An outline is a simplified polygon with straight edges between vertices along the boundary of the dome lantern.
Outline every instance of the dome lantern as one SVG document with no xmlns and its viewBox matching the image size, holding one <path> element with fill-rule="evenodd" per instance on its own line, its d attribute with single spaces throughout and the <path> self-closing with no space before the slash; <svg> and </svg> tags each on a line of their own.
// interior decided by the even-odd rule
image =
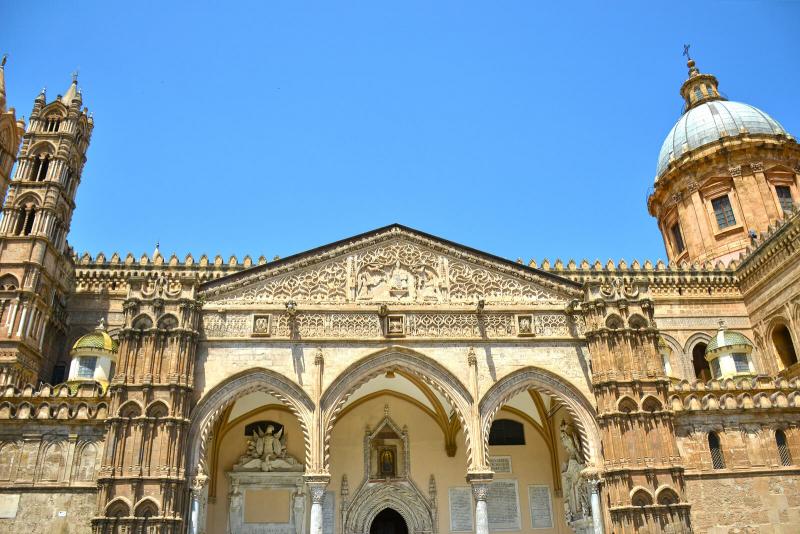
<svg viewBox="0 0 800 534">
<path fill-rule="evenodd" d="M 705 352 L 705 357 L 709 364 L 714 378 L 719 379 L 745 375 L 752 375 L 753 366 L 751 360 L 753 345 L 745 336 L 737 332 L 728 331 L 724 320 L 720 320 L 718 333 L 710 340 Z"/>
<path fill-rule="evenodd" d="M 110 382 L 115 370 L 117 358 L 118 344 L 108 333 L 102 318 L 95 330 L 79 338 L 74 344 L 70 353 L 71 361 L 68 382 L 73 383 L 88 381 L 94 381 L 106 385 Z"/>
<path fill-rule="evenodd" d="M 716 100 L 726 100 L 720 94 L 718 90 L 718 80 L 714 75 L 701 73 L 697 67 L 695 62 L 689 55 L 689 45 L 684 45 L 684 55 L 687 55 L 688 78 L 681 87 L 680 92 L 685 101 L 685 112 L 703 103 Z"/>
</svg>

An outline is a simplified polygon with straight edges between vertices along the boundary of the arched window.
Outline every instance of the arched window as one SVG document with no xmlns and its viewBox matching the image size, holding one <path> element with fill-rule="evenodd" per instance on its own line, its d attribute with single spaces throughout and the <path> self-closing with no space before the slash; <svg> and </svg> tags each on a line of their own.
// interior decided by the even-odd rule
<svg viewBox="0 0 800 534">
<path fill-rule="evenodd" d="M 20 209 L 17 215 L 17 218 L 15 231 L 15 235 L 30 235 L 32 232 L 35 220 L 36 212 L 36 207 L 30 205 Z"/>
<path fill-rule="evenodd" d="M 35 158 L 31 179 L 34 181 L 44 181 L 47 176 L 51 160 L 51 154 L 43 154 L 45 155 L 40 155 Z"/>
<path fill-rule="evenodd" d="M 505 419 L 498 419 L 493 422 L 491 426 L 489 438 L 489 445 L 525 445 L 524 429 L 523 424 L 516 421 Z"/>
<path fill-rule="evenodd" d="M 698 380 L 705 382 L 712 378 L 711 370 L 709 364 L 705 358 L 705 353 L 707 345 L 706 343 L 697 343 L 692 350 L 692 359 L 695 375 Z"/>
<path fill-rule="evenodd" d="M 788 447 L 786 436 L 783 430 L 778 429 L 775 433 L 775 438 L 777 447 L 781 462 L 781 465 L 785 466 L 789 466 L 793 465 L 791 453 Z"/>
<path fill-rule="evenodd" d="M 50 116 L 46 118 L 44 132 L 58 132 L 60 127 L 61 119 L 59 116 Z"/>
<path fill-rule="evenodd" d="M 714 432 L 708 432 L 708 442 L 712 460 L 712 465 L 714 469 L 725 469 L 725 464 L 724 457 L 721 446 L 719 436 Z"/>
<path fill-rule="evenodd" d="M 782 324 L 775 327 L 772 333 L 773 344 L 784 368 L 785 369 L 798 362 L 797 356 L 789 329 L 784 325 Z"/>
</svg>

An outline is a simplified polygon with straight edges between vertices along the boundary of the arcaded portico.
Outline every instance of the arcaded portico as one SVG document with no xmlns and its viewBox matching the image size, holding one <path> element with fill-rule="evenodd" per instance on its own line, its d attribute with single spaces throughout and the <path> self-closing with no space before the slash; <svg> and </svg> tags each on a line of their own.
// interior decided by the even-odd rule
<svg viewBox="0 0 800 534">
<path fill-rule="evenodd" d="M 244 279 L 210 284 L 201 289 L 204 337 L 198 345 L 195 378 L 197 401 L 188 435 L 187 468 L 193 481 L 192 531 L 214 532 L 227 527 L 239 506 L 232 499 L 231 474 L 258 423 L 281 429 L 280 454 L 302 461 L 306 493 L 310 496 L 309 527 L 312 532 L 368 532 L 376 516 L 387 506 L 399 513 L 409 530 L 424 532 L 474 530 L 487 533 L 493 522 L 512 521 L 518 530 L 529 524 L 557 533 L 567 519 L 589 521 L 590 494 L 586 475 L 597 462 L 600 438 L 591 399 L 582 320 L 567 315 L 567 302 L 581 294 L 573 284 L 558 282 L 526 267 L 486 258 L 397 226 L 366 236 L 357 246 L 341 249 L 321 264 L 322 250 L 285 262 L 305 262 L 307 272 L 283 278 L 279 289 L 273 276 L 254 272 Z M 283 512 L 258 516 L 273 528 L 298 529 L 300 521 Z M 478 297 L 474 284 L 491 284 L 495 288 L 492 300 Z M 460 284 L 443 284 L 440 276 L 452 271 L 464 274 Z M 260 479 L 271 480 L 283 469 L 263 467 Z M 349 271 L 344 288 L 329 284 L 332 277 Z M 273 482 L 258 481 L 249 491 L 254 495 Z M 570 460 L 581 469 L 566 473 Z M 284 488 L 286 497 L 300 490 Z M 566 517 L 563 506 L 575 508 Z"/>
</svg>

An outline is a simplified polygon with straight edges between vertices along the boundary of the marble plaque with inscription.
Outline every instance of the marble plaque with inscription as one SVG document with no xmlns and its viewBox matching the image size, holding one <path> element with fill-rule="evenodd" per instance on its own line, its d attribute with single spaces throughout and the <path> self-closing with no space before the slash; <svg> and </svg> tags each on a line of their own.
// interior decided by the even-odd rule
<svg viewBox="0 0 800 534">
<path fill-rule="evenodd" d="M 493 481 L 490 485 L 487 497 L 487 506 L 489 529 L 491 531 L 511 531 L 520 530 L 521 526 L 518 495 L 518 485 L 516 480 L 508 479 L 500 479 Z"/>
<path fill-rule="evenodd" d="M 553 528 L 552 505 L 549 486 L 544 485 L 528 485 L 529 502 L 531 519 L 531 527 L 535 529 L 540 528 Z"/>
<path fill-rule="evenodd" d="M 473 511 L 472 492 L 470 487 L 451 487 L 449 491 L 450 532 L 472 532 L 473 528 Z"/>
<path fill-rule="evenodd" d="M 508 474 L 512 473 L 512 461 L 511 456 L 490 456 L 490 467 L 494 473 L 499 473 Z"/>
<path fill-rule="evenodd" d="M 325 491 L 322 507 L 323 525 L 322 534 L 334 534 L 335 518 L 335 493 L 332 491 Z"/>
</svg>

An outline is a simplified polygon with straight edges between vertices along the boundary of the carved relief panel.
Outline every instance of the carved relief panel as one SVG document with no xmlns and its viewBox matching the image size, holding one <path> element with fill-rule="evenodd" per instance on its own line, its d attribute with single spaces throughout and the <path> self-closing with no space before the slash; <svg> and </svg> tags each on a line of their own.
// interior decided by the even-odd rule
<svg viewBox="0 0 800 534">
<path fill-rule="evenodd" d="M 208 302 L 244 304 L 269 303 L 284 303 L 290 300 L 324 303 L 358 303 L 429 304 L 453 303 L 474 305 L 478 299 L 484 299 L 489 303 L 565 303 L 570 292 L 568 287 L 521 266 L 512 267 L 498 260 L 491 261 L 475 253 L 468 254 L 455 247 L 444 247 L 443 243 L 414 236 L 414 239 L 373 239 L 377 243 L 367 246 L 345 245 L 336 250 L 274 268 L 270 271 L 215 284 L 202 291 Z"/>
</svg>

